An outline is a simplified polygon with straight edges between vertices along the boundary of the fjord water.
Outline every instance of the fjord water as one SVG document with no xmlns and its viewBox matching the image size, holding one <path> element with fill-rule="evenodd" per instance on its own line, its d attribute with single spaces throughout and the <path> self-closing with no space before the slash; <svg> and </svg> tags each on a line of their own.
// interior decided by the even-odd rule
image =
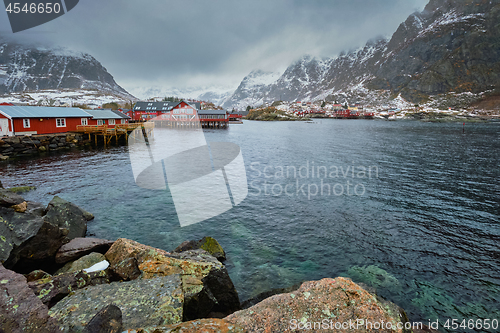
<svg viewBox="0 0 500 333">
<path fill-rule="evenodd" d="M 217 239 L 227 251 L 227 268 L 242 300 L 273 288 L 286 287 L 302 281 L 327 277 L 346 276 L 375 288 L 379 294 L 404 308 L 412 321 L 459 319 L 500 319 L 500 123 L 467 123 L 463 134 L 462 123 L 428 123 L 416 121 L 333 120 L 325 119 L 312 122 L 246 122 L 242 125 L 231 125 L 228 130 L 212 130 L 204 132 L 208 142 L 228 141 L 240 145 L 244 157 L 249 186 L 249 195 L 240 205 L 214 218 L 181 229 L 169 192 L 142 189 L 135 185 L 126 147 L 77 151 L 18 161 L 0 166 L 2 183 L 9 186 L 32 185 L 38 187 L 24 197 L 47 204 L 55 194 L 73 202 L 95 214 L 96 218 L 88 224 L 88 233 L 96 237 L 112 239 L 123 237 L 170 251 L 183 241 L 208 235 Z"/>
</svg>

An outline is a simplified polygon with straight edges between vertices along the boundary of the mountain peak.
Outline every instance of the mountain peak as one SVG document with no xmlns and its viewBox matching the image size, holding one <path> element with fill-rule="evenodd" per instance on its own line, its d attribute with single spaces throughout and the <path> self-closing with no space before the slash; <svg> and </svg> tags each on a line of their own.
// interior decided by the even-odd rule
<svg viewBox="0 0 500 333">
<path fill-rule="evenodd" d="M 91 55 L 79 52 L 75 52 L 62 48 L 51 49 L 42 46 L 24 45 L 4 40 L 0 44 L 0 94 L 6 94 L 27 91 L 34 91 L 52 89 L 77 89 L 96 90 L 102 93 L 110 93 L 128 100 L 135 98 L 117 84 L 111 74 Z"/>
</svg>

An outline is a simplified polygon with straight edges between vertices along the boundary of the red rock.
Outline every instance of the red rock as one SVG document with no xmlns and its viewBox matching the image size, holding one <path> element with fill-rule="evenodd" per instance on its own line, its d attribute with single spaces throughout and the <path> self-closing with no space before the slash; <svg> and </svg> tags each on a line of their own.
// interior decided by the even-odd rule
<svg viewBox="0 0 500 333">
<path fill-rule="evenodd" d="M 345 277 L 339 277 L 335 279 L 326 278 L 319 281 L 304 282 L 299 289 L 294 292 L 272 296 L 247 309 L 234 313 L 223 319 L 227 322 L 242 326 L 247 332 L 266 332 L 270 333 L 279 332 L 305 331 L 318 332 L 403 332 L 403 329 L 377 329 L 373 326 L 384 324 L 394 326 L 399 322 L 404 322 L 406 317 L 400 308 L 393 304 L 379 299 Z M 344 324 L 344 328 L 337 326 Z"/>
</svg>

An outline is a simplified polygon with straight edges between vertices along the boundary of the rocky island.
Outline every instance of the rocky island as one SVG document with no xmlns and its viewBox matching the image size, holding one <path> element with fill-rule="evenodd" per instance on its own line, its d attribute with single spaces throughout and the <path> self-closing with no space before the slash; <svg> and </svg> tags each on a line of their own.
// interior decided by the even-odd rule
<svg viewBox="0 0 500 333">
<path fill-rule="evenodd" d="M 426 326 L 409 329 L 411 323 L 402 309 L 370 292 L 346 278 L 325 278 L 319 281 L 310 281 L 285 290 L 267 292 L 252 300 L 241 303 L 224 263 L 226 254 L 218 242 L 209 236 L 197 241 L 186 241 L 170 252 L 141 244 L 132 240 L 121 238 L 115 241 L 86 237 L 87 223 L 93 219 L 93 215 L 57 196 L 45 207 L 38 203 L 26 201 L 14 191 L 2 188 L 0 184 L 0 332 L 84 332 L 88 333 L 107 332 L 165 333 L 170 332 L 284 332 L 304 329 L 326 332 L 349 331 L 371 332 L 431 332 Z"/>
</svg>

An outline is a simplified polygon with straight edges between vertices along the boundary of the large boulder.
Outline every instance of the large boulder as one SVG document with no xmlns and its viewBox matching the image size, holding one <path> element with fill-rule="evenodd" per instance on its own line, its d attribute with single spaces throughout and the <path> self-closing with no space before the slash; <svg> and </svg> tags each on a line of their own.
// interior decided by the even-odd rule
<svg viewBox="0 0 500 333">
<path fill-rule="evenodd" d="M 84 271 L 72 272 L 48 277 L 31 282 L 28 283 L 29 286 L 40 300 L 50 308 L 62 299 L 74 291 L 88 286 L 92 286 L 109 283 L 110 282 L 108 270 L 93 272 L 88 273 Z"/>
<path fill-rule="evenodd" d="M 201 249 L 172 254 L 159 249 L 152 248 L 127 239 L 118 239 L 105 255 L 112 267 L 119 265 L 127 258 L 136 258 L 141 275 L 140 279 L 148 279 L 176 274 L 181 274 L 184 296 L 184 320 L 190 320 L 209 317 L 213 313 L 223 316 L 232 313 L 240 308 L 238 295 L 224 265 L 214 257 Z"/>
<path fill-rule="evenodd" d="M 104 254 L 110 247 L 113 243 L 113 241 L 103 239 L 91 238 L 75 238 L 68 243 L 63 245 L 57 252 L 55 257 L 56 263 L 62 264 L 70 261 L 75 260 L 88 254 L 92 252 L 98 252 Z"/>
<path fill-rule="evenodd" d="M 27 211 L 23 213 L 16 212 L 15 210 L 10 208 L 0 207 L 0 263 L 4 263 L 9 260 L 12 267 L 19 260 L 20 254 L 18 253 L 12 254 L 13 250 L 17 249 L 18 251 L 20 246 L 36 235 L 44 223 L 42 217 L 35 213 Z M 4 264 L 9 267 L 8 263 Z"/>
<path fill-rule="evenodd" d="M 52 333 L 61 332 L 55 320 L 49 317 L 47 308 L 28 286 L 25 277 L 7 269 L 0 265 L 0 331 L 12 333 L 37 333 L 41 332 Z"/>
<path fill-rule="evenodd" d="M 78 332 L 85 332 L 85 327 L 100 310 L 110 304 L 117 306 L 122 311 L 123 330 L 180 323 L 183 317 L 183 296 L 181 279 L 179 275 L 172 275 L 153 279 L 137 280 L 125 282 L 115 282 L 110 284 L 94 286 L 79 290 L 58 302 L 49 312 L 50 316 L 58 320 L 59 324 L 65 331 Z"/>
<path fill-rule="evenodd" d="M 70 240 L 79 237 L 84 237 L 87 229 L 87 222 L 95 218 L 91 213 L 90 213 L 75 205 L 57 196 L 55 196 L 48 205 L 46 215 L 44 216 L 44 220 L 52 225 L 56 225 L 61 229 L 67 230 L 67 234 L 65 235 L 67 239 L 66 244 Z"/>
<path fill-rule="evenodd" d="M 227 322 L 244 327 L 247 332 L 282 332 L 304 330 L 331 332 L 349 331 L 356 332 L 403 332 L 403 329 L 397 328 L 396 324 L 408 322 L 404 311 L 392 303 L 383 300 L 368 292 L 347 278 L 339 277 L 335 279 L 327 278 L 318 281 L 304 282 L 299 289 L 290 293 L 275 295 L 247 309 L 236 312 L 225 318 Z M 384 329 L 374 329 L 372 325 L 382 325 L 384 323 Z M 386 329 L 389 324 L 393 329 Z"/>
<path fill-rule="evenodd" d="M 161 249 L 154 248 L 146 245 L 144 245 L 135 241 L 123 238 L 121 238 L 114 242 L 110 249 L 105 254 L 107 260 L 113 265 L 117 264 L 122 261 L 129 258 L 136 258 L 138 262 L 142 262 L 148 260 L 154 260 L 158 258 L 162 258 L 169 255 L 170 253 Z"/>
<path fill-rule="evenodd" d="M 55 263 L 55 254 L 62 245 L 67 243 L 72 239 L 85 236 L 87 227 L 87 222 L 94 216 L 73 204 L 56 196 L 49 204 L 46 210 L 46 214 L 41 218 L 37 214 L 40 212 L 35 208 L 30 210 L 29 205 L 26 213 L 20 213 L 4 210 L 0 210 L 0 217 L 6 214 L 9 228 L 11 229 L 11 233 L 22 233 L 22 241 L 13 241 L 12 250 L 4 265 L 9 268 L 15 266 L 17 271 L 24 271 L 28 272 L 38 268 L 45 268 Z"/>
<path fill-rule="evenodd" d="M 225 252 L 221 245 L 214 238 L 210 237 L 203 237 L 201 240 L 195 241 L 194 240 L 190 241 L 186 241 L 180 244 L 173 252 L 178 253 L 191 250 L 202 249 L 206 251 L 215 257 L 221 262 L 226 260 Z"/>
</svg>

